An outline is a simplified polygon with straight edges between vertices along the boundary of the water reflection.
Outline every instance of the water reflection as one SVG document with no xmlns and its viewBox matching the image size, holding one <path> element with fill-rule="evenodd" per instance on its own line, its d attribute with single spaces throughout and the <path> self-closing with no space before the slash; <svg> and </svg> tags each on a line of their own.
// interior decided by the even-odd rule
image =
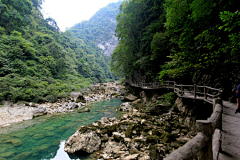
<svg viewBox="0 0 240 160">
<path fill-rule="evenodd" d="M 0 129 L 0 160 L 23 160 L 30 159 L 37 160 L 39 159 L 44 160 L 48 160 L 53 159 L 58 160 L 65 159 L 63 160 L 74 159 L 93 159 L 89 156 L 85 156 L 77 158 L 73 157 L 69 158 L 69 155 L 64 152 L 64 143 L 68 137 L 72 135 L 76 131 L 79 126 L 83 126 L 91 123 L 95 121 L 100 119 L 104 116 L 109 117 L 120 117 L 121 112 L 115 112 L 116 109 L 119 109 L 121 102 L 119 99 L 112 99 L 111 101 L 107 101 L 96 103 L 90 107 L 91 111 L 87 113 L 77 113 L 77 112 L 65 114 L 58 114 L 56 115 L 39 117 L 33 120 L 23 122 L 19 124 L 15 124 L 8 128 L 4 128 Z"/>
<path fill-rule="evenodd" d="M 64 150 L 65 140 L 61 141 L 60 142 L 59 149 L 58 149 L 55 157 L 50 160 L 71 160 L 66 152 L 64 152 Z M 74 160 L 81 160 L 78 158 L 76 159 Z"/>
</svg>

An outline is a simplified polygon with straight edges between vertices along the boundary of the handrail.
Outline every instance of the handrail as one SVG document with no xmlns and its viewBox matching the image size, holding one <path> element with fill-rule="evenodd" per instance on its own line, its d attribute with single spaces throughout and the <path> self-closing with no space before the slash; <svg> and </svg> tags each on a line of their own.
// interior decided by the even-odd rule
<svg viewBox="0 0 240 160">
<path fill-rule="evenodd" d="M 183 159 L 188 160 L 195 158 L 199 152 L 199 156 L 198 159 L 203 160 L 210 159 L 208 160 L 213 159 L 213 154 L 215 158 L 217 153 L 215 153 L 216 149 L 215 148 L 214 153 L 211 146 L 216 144 L 212 144 L 212 136 L 214 132 L 221 120 L 221 117 L 223 109 L 221 103 L 222 103 L 221 99 L 218 99 L 214 102 L 216 103 L 214 111 L 211 116 L 206 120 L 197 120 L 196 123 L 197 130 L 198 132 L 196 136 L 189 141 L 184 145 L 173 152 L 164 159 L 167 160 L 176 160 L 176 156 L 178 160 L 179 159 Z"/>
<path fill-rule="evenodd" d="M 134 82 L 130 80 L 125 80 L 125 82 L 130 84 L 132 86 L 139 87 L 143 89 L 158 89 L 163 88 L 174 89 L 174 92 L 180 97 L 188 97 L 192 98 L 191 94 L 190 96 L 185 93 L 192 94 L 194 99 L 199 99 L 204 100 L 210 103 L 214 103 L 207 97 L 213 98 L 212 100 L 215 98 L 220 96 L 223 91 L 220 89 L 218 89 L 206 86 L 190 85 L 177 84 L 175 81 L 171 81 L 155 82 L 150 83 Z M 200 88 L 203 88 L 204 92 L 199 91 Z M 212 91 L 217 92 L 215 91 L 219 91 L 215 94 L 212 94 L 213 93 Z M 211 95 L 210 93 L 207 92 L 211 91 Z M 189 89 L 189 88 L 193 88 L 194 89 Z M 186 88 L 187 86 L 188 90 Z M 202 96 L 203 94 L 203 98 Z"/>
<path fill-rule="evenodd" d="M 175 86 L 184 87 L 194 87 L 194 85 L 177 85 Z"/>
</svg>

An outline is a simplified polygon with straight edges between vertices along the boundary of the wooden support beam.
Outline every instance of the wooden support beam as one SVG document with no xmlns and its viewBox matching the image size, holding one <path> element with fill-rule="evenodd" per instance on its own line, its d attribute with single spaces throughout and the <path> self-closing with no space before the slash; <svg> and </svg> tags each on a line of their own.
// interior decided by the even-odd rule
<svg viewBox="0 0 240 160">
<path fill-rule="evenodd" d="M 194 83 L 194 98 L 196 98 L 196 85 Z"/>
<path fill-rule="evenodd" d="M 207 99 L 206 92 L 206 87 L 204 85 L 204 98 Z"/>
<path fill-rule="evenodd" d="M 181 95 L 182 97 L 184 93 L 183 92 L 183 86 L 181 86 Z"/>
</svg>

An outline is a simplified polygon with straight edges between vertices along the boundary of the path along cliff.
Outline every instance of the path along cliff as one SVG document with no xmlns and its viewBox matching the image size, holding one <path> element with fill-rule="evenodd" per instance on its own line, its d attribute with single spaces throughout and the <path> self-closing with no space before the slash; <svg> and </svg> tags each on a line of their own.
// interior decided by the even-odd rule
<svg viewBox="0 0 240 160">
<path fill-rule="evenodd" d="M 223 101 L 223 105 L 222 124 L 222 130 L 221 147 L 221 151 L 220 151 L 218 159 L 221 160 L 238 160 L 240 156 L 240 152 L 239 154 L 240 148 L 240 126 L 239 124 L 240 120 L 240 116 L 239 114 L 235 114 L 235 111 L 237 107 L 237 104 L 228 102 L 227 101 Z"/>
</svg>

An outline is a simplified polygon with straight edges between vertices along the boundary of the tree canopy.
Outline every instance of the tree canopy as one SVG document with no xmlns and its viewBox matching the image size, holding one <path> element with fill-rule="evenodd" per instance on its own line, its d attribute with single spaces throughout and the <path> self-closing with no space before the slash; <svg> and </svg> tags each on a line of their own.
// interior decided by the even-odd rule
<svg viewBox="0 0 240 160">
<path fill-rule="evenodd" d="M 160 66 L 167 57 L 165 56 L 169 54 L 168 47 L 168 38 L 165 32 L 165 28 L 162 26 L 165 21 L 165 11 L 163 8 L 163 0 L 132 0 L 130 1 L 124 1 L 120 8 L 120 13 L 117 18 L 118 23 L 116 30 L 116 34 L 120 41 L 118 46 L 115 50 L 112 56 L 111 66 L 113 71 L 117 74 L 122 76 L 126 76 L 133 77 L 137 75 L 142 75 L 144 80 L 150 81 L 161 70 Z M 163 61 L 159 61 L 160 58 Z"/>
<path fill-rule="evenodd" d="M 117 18 L 118 24 L 116 29 L 116 33 L 120 41 L 112 56 L 111 67 L 114 72 L 128 78 L 137 79 L 144 81 L 151 81 L 171 79 L 184 83 L 190 83 L 207 84 L 215 87 L 219 87 L 231 90 L 232 86 L 239 80 L 238 76 L 239 72 L 239 23 L 239 9 L 237 0 L 233 0 L 229 1 L 225 0 L 212 0 L 208 1 L 202 0 L 125 0 L 121 5 L 119 14 Z"/>
<path fill-rule="evenodd" d="M 64 32 L 60 32 L 55 20 L 51 18 L 44 19 L 40 11 L 42 0 L 0 0 L 0 86 L 0 101 L 4 100 L 15 101 L 31 101 L 36 102 L 55 101 L 59 98 L 66 96 L 73 90 L 78 90 L 87 86 L 94 82 L 99 82 L 114 81 L 115 77 L 110 70 L 109 62 L 106 62 L 106 57 L 100 52 L 93 52 L 90 45 L 86 44 L 83 40 L 73 36 L 69 31 Z"/>
</svg>

